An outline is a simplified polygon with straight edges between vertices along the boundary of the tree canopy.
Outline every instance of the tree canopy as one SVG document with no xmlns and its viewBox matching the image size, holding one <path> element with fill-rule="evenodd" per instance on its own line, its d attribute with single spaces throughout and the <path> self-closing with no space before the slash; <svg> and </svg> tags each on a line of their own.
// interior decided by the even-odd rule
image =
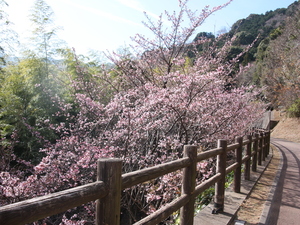
<svg viewBox="0 0 300 225">
<path fill-rule="evenodd" d="M 230 3 L 211 9 L 207 8 L 200 12 L 187 8 L 187 0 L 179 2 L 178 11 L 173 13 L 165 12 L 165 16 L 172 26 L 167 26 L 161 17 L 155 22 L 147 15 L 144 24 L 154 35 L 152 40 L 138 33 L 133 39 L 136 45 L 121 52 L 110 52 L 107 56 L 113 64 L 104 63 L 96 59 L 95 55 L 87 56 L 76 55 L 74 50 L 66 47 L 55 37 L 57 27 L 52 19 L 53 11 L 43 0 L 37 0 L 30 15 L 33 24 L 32 45 L 22 56 L 4 66 L 0 74 L 0 129 L 1 133 L 0 178 L 0 204 L 6 204 L 62 190 L 92 182 L 96 179 L 96 160 L 105 157 L 117 157 L 123 159 L 123 173 L 155 165 L 182 157 L 183 145 L 190 144 L 201 146 L 204 151 L 215 144 L 215 140 L 219 138 L 233 140 L 237 136 L 246 134 L 254 123 L 266 109 L 265 96 L 272 103 L 289 98 L 292 103 L 288 106 L 294 113 L 299 105 L 298 93 L 291 98 L 291 94 L 299 90 L 297 77 L 298 27 L 297 17 L 290 17 L 286 26 L 281 22 L 275 22 L 281 15 L 288 16 L 291 9 L 271 11 L 263 15 L 251 15 L 246 19 L 236 22 L 229 33 L 217 36 L 206 32 L 196 33 L 207 17 Z M 181 173 L 173 173 L 122 192 L 122 204 L 123 222 L 129 224 L 170 201 L 180 193 L 180 185 Z M 71 210 L 67 213 L 48 218 L 38 223 L 79 224 L 93 221 L 94 204 L 90 203 Z M 201 183 L 213 174 L 215 161 L 211 160 L 198 165 L 201 170 L 197 177 L 197 182 Z M 276 92 L 276 99 L 269 99 Z M 171 217 L 169 223 L 175 220 Z"/>
</svg>

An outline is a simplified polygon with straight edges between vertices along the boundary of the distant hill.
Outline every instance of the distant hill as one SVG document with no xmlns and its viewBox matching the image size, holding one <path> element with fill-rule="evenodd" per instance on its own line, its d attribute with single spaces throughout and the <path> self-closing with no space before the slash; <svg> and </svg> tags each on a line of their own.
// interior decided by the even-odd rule
<svg viewBox="0 0 300 225">
<path fill-rule="evenodd" d="M 234 36 L 237 38 L 233 44 L 241 48 L 244 46 L 251 44 L 258 36 L 258 39 L 253 47 L 250 51 L 248 57 L 244 59 L 243 63 L 245 64 L 256 59 L 256 55 L 258 48 L 260 44 L 264 39 L 269 37 L 276 29 L 280 27 L 284 27 L 286 19 L 294 14 L 300 7 L 299 1 L 296 1 L 287 8 L 280 8 L 273 11 L 269 11 L 264 14 L 250 14 L 247 18 L 239 20 L 232 25 L 231 30 L 227 33 L 230 38 Z M 274 33 L 273 36 L 274 39 Z"/>
<path fill-rule="evenodd" d="M 257 49 L 259 45 L 264 39 L 269 37 L 277 28 L 285 26 L 285 22 L 287 18 L 293 15 L 296 11 L 300 9 L 300 5 L 299 1 L 296 1 L 287 8 L 280 8 L 273 11 L 269 11 L 264 14 L 250 14 L 247 18 L 239 20 L 233 24 L 230 30 L 226 35 L 226 38 L 232 38 L 234 35 L 236 38 L 233 48 L 234 48 L 232 57 L 240 53 L 244 47 L 250 45 L 258 37 L 257 41 L 246 57 L 244 57 L 241 63 L 246 64 L 251 61 L 255 61 L 256 57 Z M 213 39 L 216 37 L 211 33 L 206 32 L 202 32 L 197 34 L 194 40 L 200 39 L 198 37 L 205 37 Z M 199 49 L 203 50 L 201 47 Z"/>
<path fill-rule="evenodd" d="M 264 14 L 250 14 L 247 18 L 239 20 L 233 24 L 229 32 L 223 35 L 221 39 L 216 39 L 212 33 L 202 32 L 195 37 L 194 41 L 203 38 L 207 38 L 213 43 L 218 40 L 217 46 L 222 46 L 226 39 L 235 38 L 227 55 L 227 59 L 229 60 L 237 56 L 248 46 L 254 42 L 253 47 L 245 54 L 239 58 L 239 64 L 236 68 L 238 69 L 239 65 L 243 66 L 248 65 L 249 69 L 238 78 L 237 85 L 244 85 L 255 84 L 266 88 L 261 97 L 272 104 L 272 108 L 283 107 L 292 116 L 300 117 L 300 47 L 300 1 L 296 1 L 286 8 L 280 8 L 273 11 L 269 11 Z M 211 45 L 206 43 L 197 47 L 199 52 L 205 52 L 206 47 Z"/>
</svg>

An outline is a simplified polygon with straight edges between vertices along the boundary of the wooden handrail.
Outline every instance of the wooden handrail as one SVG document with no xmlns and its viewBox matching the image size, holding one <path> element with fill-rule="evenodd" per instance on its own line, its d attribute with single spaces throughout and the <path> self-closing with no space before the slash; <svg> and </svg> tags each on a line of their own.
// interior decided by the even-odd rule
<svg viewBox="0 0 300 225">
<path fill-rule="evenodd" d="M 103 181 L 96 182 L 66 190 L 51 194 L 27 200 L 4 206 L 0 207 L 0 225 L 23 225 L 27 223 L 33 222 L 59 213 L 86 203 L 105 197 L 109 192 L 109 191 Z"/>
<path fill-rule="evenodd" d="M 208 159 L 216 156 L 222 153 L 222 148 L 215 148 L 217 149 L 208 150 L 197 155 L 197 162 L 201 162 L 200 161 Z"/>
<path fill-rule="evenodd" d="M 264 133 L 261 132 L 253 137 L 248 135 L 246 140 L 238 138 L 236 143 L 227 146 L 227 141 L 220 140 L 217 148 L 205 151 L 197 154 L 197 146 L 185 147 L 184 158 L 176 160 L 170 162 L 121 175 L 121 165 L 122 161 L 118 159 L 102 159 L 98 164 L 98 181 L 92 183 L 51 194 L 0 207 L 0 225 L 13 224 L 15 225 L 29 223 L 67 210 L 91 201 L 97 201 L 96 224 L 105 224 L 112 225 L 119 224 L 120 208 L 120 198 L 121 190 L 129 188 L 133 186 L 181 169 L 186 170 L 183 174 L 182 194 L 176 199 L 157 210 L 156 212 L 137 222 L 134 224 L 157 224 L 181 208 L 181 224 L 193 224 L 193 209 L 191 207 L 194 203 L 196 197 L 208 188 L 215 184 L 215 211 L 223 211 L 224 204 L 225 175 L 235 170 L 235 175 L 236 191 L 238 192 L 241 181 L 241 177 L 240 169 L 242 163 L 245 163 L 245 179 L 250 179 L 250 162 L 252 159 L 252 171 L 256 171 L 256 165 L 269 155 L 270 137 L 270 132 Z M 196 172 L 195 163 L 211 158 L 217 156 L 217 173 L 210 178 L 195 187 Z M 238 160 L 226 168 L 226 158 L 227 152 L 235 149 Z M 244 146 L 246 146 L 246 152 L 243 158 L 241 157 Z M 115 172 L 117 167 L 119 172 Z M 111 219 L 112 215 L 115 219 Z"/>
<path fill-rule="evenodd" d="M 147 168 L 140 170 L 128 173 L 122 175 L 122 188 L 123 190 L 127 188 L 129 188 L 133 186 L 153 179 L 175 171 L 186 167 L 189 166 L 191 162 L 189 158 L 185 156 L 185 158 L 180 159 L 166 163 L 152 167 Z"/>
</svg>

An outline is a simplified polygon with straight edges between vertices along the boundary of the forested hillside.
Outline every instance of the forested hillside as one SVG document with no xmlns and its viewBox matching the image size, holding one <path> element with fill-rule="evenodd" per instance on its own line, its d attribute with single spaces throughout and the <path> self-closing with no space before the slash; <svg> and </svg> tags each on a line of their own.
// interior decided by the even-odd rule
<svg viewBox="0 0 300 225">
<path fill-rule="evenodd" d="M 273 108 L 282 107 L 287 110 L 289 116 L 300 116 L 299 85 L 299 61 L 300 26 L 299 15 L 300 5 L 299 1 L 296 1 L 287 8 L 283 8 L 267 12 L 261 15 L 253 14 L 246 18 L 238 21 L 233 25 L 231 30 L 226 34 L 230 37 L 235 37 L 232 48 L 230 52 L 234 56 L 242 52 L 245 47 L 253 43 L 253 47 L 245 54 L 240 59 L 240 65 L 249 66 L 248 72 L 243 74 L 239 79 L 239 83 L 244 85 L 255 84 L 265 88 L 264 97 L 267 101 L 271 103 Z"/>
<path fill-rule="evenodd" d="M 134 38 L 136 47 L 118 52 L 112 52 L 105 54 L 111 63 L 100 61 L 101 56 L 96 53 L 87 56 L 79 55 L 62 40 L 57 37 L 58 26 L 54 22 L 54 13 L 44 0 L 36 0 L 29 17 L 34 26 L 31 32 L 30 45 L 22 45 L 22 51 L 15 55 L 1 49 L 0 92 L 0 206 L 7 204 L 89 183 L 96 179 L 96 159 L 107 157 L 118 157 L 124 160 L 123 172 L 128 172 L 155 165 L 182 157 L 182 147 L 186 144 L 198 145 L 204 150 L 215 145 L 215 140 L 220 138 L 232 141 L 237 136 L 247 134 L 253 123 L 259 119 L 270 103 L 275 107 L 284 105 L 294 115 L 299 116 L 299 26 L 298 1 L 287 9 L 281 9 L 261 15 L 251 15 L 247 18 L 236 22 L 229 33 L 217 37 L 208 33 L 196 33 L 197 29 L 210 14 L 225 7 L 227 4 L 215 8 L 192 12 L 187 6 L 187 1 L 180 1 L 178 11 L 173 15 L 165 12 L 165 17 L 172 26 L 167 26 L 161 17 L 155 24 L 146 16 L 146 26 L 153 32 L 154 38 L 149 39 L 138 33 Z M 122 224 L 129 224 L 170 201 L 180 193 L 180 173 L 165 176 L 126 191 L 122 195 Z M 91 203 L 71 210 L 67 213 L 47 218 L 37 224 L 84 224 L 93 223 L 95 205 Z M 7 42 L 12 46 L 19 41 L 5 12 L 7 5 L 4 0 L 0 0 L 1 8 L 0 26 L 3 33 L 0 45 L 4 46 Z M 210 177 L 214 171 L 215 161 L 206 161 L 199 164 L 198 184 Z M 183 27 L 183 19 L 190 22 L 188 27 Z M 172 223 L 177 218 L 175 214 L 168 222 Z"/>
</svg>

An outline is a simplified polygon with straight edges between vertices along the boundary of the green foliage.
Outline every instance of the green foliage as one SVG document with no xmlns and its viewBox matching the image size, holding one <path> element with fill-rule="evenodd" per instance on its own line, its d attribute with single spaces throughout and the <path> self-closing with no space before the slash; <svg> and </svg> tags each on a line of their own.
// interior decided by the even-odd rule
<svg viewBox="0 0 300 225">
<path fill-rule="evenodd" d="M 279 27 L 283 25 L 286 18 L 286 9 L 278 9 L 274 11 L 269 11 L 264 14 L 259 15 L 257 14 L 253 14 L 249 15 L 246 19 L 242 19 L 233 24 L 232 29 L 228 32 L 229 37 L 235 37 L 234 46 L 243 46 L 252 44 L 254 40 L 258 37 L 254 45 L 248 53 L 248 55 L 240 62 L 245 65 L 256 60 L 257 57 L 262 57 L 262 49 L 264 52 L 267 47 L 268 43 L 268 39 L 274 39 L 281 34 L 281 30 Z M 261 42 L 265 42 L 262 45 Z"/>
<path fill-rule="evenodd" d="M 32 161 L 37 163 L 42 156 L 39 150 L 45 143 L 45 141 L 54 141 L 56 137 L 54 132 L 45 127 L 39 125 L 44 122 L 42 121 L 48 120 L 54 123 L 58 123 L 59 122 L 57 117 L 53 116 L 54 113 L 58 111 L 58 106 L 51 99 L 51 94 L 57 93 L 61 90 L 51 77 L 45 79 L 45 72 L 42 65 L 44 65 L 39 58 L 29 57 L 14 65 L 9 65 L 4 68 L 4 73 L 1 74 L 1 81 L 3 82 L 0 88 L 0 104 L 1 108 L 0 115 L 0 121 L 1 137 L 11 141 L 16 155 L 26 160 Z"/>
<path fill-rule="evenodd" d="M 294 117 L 298 117 L 299 119 L 300 115 L 300 99 L 297 99 L 288 109 L 289 116 Z"/>
<path fill-rule="evenodd" d="M 197 210 L 198 211 L 200 211 L 202 209 L 211 202 L 213 198 L 215 193 L 215 188 L 213 187 L 211 187 L 207 189 L 203 192 L 196 198 Z"/>
<path fill-rule="evenodd" d="M 32 149 L 34 141 L 32 138 L 32 136 L 26 127 L 25 119 L 30 123 L 34 123 L 34 119 L 35 109 L 32 103 L 34 96 L 31 83 L 30 78 L 23 73 L 20 73 L 19 67 L 11 67 L 10 69 L 6 68 L 6 72 L 2 74 L 2 80 L 3 82 L 0 89 L 0 98 L 1 112 L 0 116 L 1 132 L 1 138 L 6 137 L 4 138 L 9 139 L 14 132 L 16 134 L 19 140 L 14 146 L 16 154 L 25 158 L 28 159 L 28 154 L 34 149 Z"/>
<path fill-rule="evenodd" d="M 257 57 L 256 57 L 258 61 L 258 62 L 263 60 L 265 58 L 266 54 L 266 52 L 268 48 L 270 41 L 270 40 L 271 39 L 267 38 L 263 40 L 262 40 L 259 45 L 257 49 Z"/>
<path fill-rule="evenodd" d="M 196 212 L 200 211 L 202 209 L 211 202 L 214 196 L 215 192 L 215 187 L 210 187 L 200 194 L 196 199 L 196 206 L 197 204 Z M 226 188 L 227 188 L 233 183 L 234 177 L 234 171 L 233 171 L 226 175 L 225 189 Z"/>
<path fill-rule="evenodd" d="M 48 76 L 50 72 L 48 67 L 49 67 L 50 62 L 54 60 L 55 56 L 57 56 L 57 51 L 63 46 L 63 42 L 57 37 L 57 33 L 60 28 L 55 26 L 53 16 L 54 18 L 54 13 L 49 5 L 48 6 L 44 0 L 36 0 L 29 16 L 30 20 L 32 23 L 33 27 L 31 39 L 32 40 L 30 48 L 38 58 L 42 59 L 46 72 L 46 76 Z"/>
<path fill-rule="evenodd" d="M 99 91 L 101 87 L 105 91 L 110 88 L 98 77 L 91 75 L 101 73 L 100 63 L 95 60 L 86 62 L 87 57 L 77 57 L 71 49 L 62 49 L 61 41 L 55 36 L 58 29 L 53 22 L 53 17 L 54 13 L 44 0 L 36 0 L 31 12 L 30 17 L 33 26 L 30 49 L 24 52 L 22 58 L 9 63 L 3 67 L 0 76 L 0 140 L 3 141 L 2 145 L 11 147 L 16 155 L 24 159 L 34 163 L 38 163 L 43 155 L 39 151 L 41 147 L 45 147 L 45 143 L 53 143 L 58 138 L 53 130 L 49 126 L 51 123 L 54 127 L 62 122 L 67 124 L 65 117 L 59 114 L 61 104 L 67 103 L 74 105 L 74 93 L 79 93 L 84 90 L 86 92 Z M 70 84 L 70 79 L 78 80 L 78 82 L 87 84 L 86 86 L 76 87 Z M 106 103 L 112 94 L 108 93 L 101 101 Z M 68 112 L 71 116 L 77 114 L 76 105 L 72 111 Z M 89 82 L 95 84 L 95 87 L 88 86 Z M 56 60 L 61 57 L 65 60 Z M 79 69 L 84 67 L 86 70 Z"/>
<path fill-rule="evenodd" d="M 270 38 L 271 40 L 275 40 L 276 38 L 282 34 L 282 32 L 283 32 L 281 27 L 279 27 L 275 29 L 270 33 Z"/>
<path fill-rule="evenodd" d="M 214 44 L 216 37 L 210 32 L 201 32 L 197 34 L 193 41 L 195 43 L 197 43 L 196 46 L 197 51 L 201 53 L 201 52 L 205 52 L 210 50 L 208 49 Z M 195 56 L 195 52 L 191 51 L 189 51 L 189 47 L 187 47 L 187 56 L 190 58 L 194 58 Z M 193 50 L 193 47 L 192 48 Z"/>
<path fill-rule="evenodd" d="M 238 46 L 232 46 L 228 52 L 227 55 L 226 59 L 227 61 L 232 60 L 232 59 L 237 57 L 239 54 L 243 52 L 243 48 Z M 242 59 L 241 60 L 242 62 Z"/>
<path fill-rule="evenodd" d="M 284 9 L 278 9 L 274 11 L 269 11 L 264 14 L 259 15 L 257 14 L 252 14 L 250 15 L 245 19 L 240 20 L 233 24 L 231 31 L 228 33 L 232 36 L 244 31 L 248 35 L 250 35 L 245 39 L 253 38 L 257 37 L 260 33 L 262 39 L 268 36 L 271 30 L 275 29 L 276 27 L 275 28 L 276 23 L 272 23 L 270 24 L 267 22 L 281 14 L 285 14 L 286 10 L 286 9 L 282 8 Z M 247 42 L 246 39 L 245 42 Z"/>
<path fill-rule="evenodd" d="M 266 87 L 265 95 L 274 107 L 283 106 L 288 112 L 289 110 L 291 116 L 298 116 L 297 100 L 299 96 L 300 81 L 299 80 L 299 42 L 300 38 L 299 27 L 299 20 L 300 10 L 299 3 L 296 2 L 290 6 L 289 6 L 287 10 L 278 10 L 283 18 L 285 18 L 281 25 L 271 31 L 268 37 L 267 37 L 260 42 L 257 49 L 254 77 L 254 81 L 258 84 Z M 288 15 L 292 15 L 289 17 L 285 17 Z"/>
<path fill-rule="evenodd" d="M 198 52 L 207 52 L 212 47 L 216 47 L 220 49 L 223 47 L 226 40 L 233 38 L 233 46 L 228 50 L 226 59 L 230 60 L 234 58 L 244 51 L 246 47 L 252 45 L 252 47 L 248 50 L 239 58 L 239 62 L 236 66 L 236 71 L 238 71 L 240 65 L 245 66 L 250 65 L 256 68 L 252 71 L 252 75 L 247 74 L 248 77 L 240 80 L 247 81 L 247 84 L 266 85 L 263 81 L 267 81 L 261 76 L 265 76 L 266 60 L 268 59 L 270 52 L 270 43 L 280 37 L 284 32 L 288 16 L 296 17 L 299 6 L 298 0 L 287 8 L 283 8 L 272 11 L 269 11 L 264 14 L 251 14 L 245 19 L 241 19 L 234 23 L 230 31 L 219 38 L 217 43 L 214 43 L 215 37 L 210 33 L 204 32 L 198 33 L 194 40 L 197 41 L 206 38 L 208 41 L 204 43 L 197 45 Z M 291 34 L 289 38 L 291 40 L 297 40 L 297 35 Z M 191 51 L 188 51 L 188 57 L 193 58 L 195 54 Z M 273 67 L 279 65 L 277 61 L 272 64 Z M 299 30 L 299 26 L 294 28 L 295 30 Z"/>
<path fill-rule="evenodd" d="M 205 38 L 206 39 L 215 39 L 215 37 L 213 33 L 209 32 L 201 32 L 197 34 L 193 41 L 194 41 L 194 42 Z"/>
<path fill-rule="evenodd" d="M 240 31 L 242 32 L 239 32 L 235 35 L 236 39 L 234 42 L 234 45 L 248 45 L 253 44 L 251 43 L 255 40 L 256 36 L 255 36 L 249 32 L 244 31 Z"/>
</svg>

